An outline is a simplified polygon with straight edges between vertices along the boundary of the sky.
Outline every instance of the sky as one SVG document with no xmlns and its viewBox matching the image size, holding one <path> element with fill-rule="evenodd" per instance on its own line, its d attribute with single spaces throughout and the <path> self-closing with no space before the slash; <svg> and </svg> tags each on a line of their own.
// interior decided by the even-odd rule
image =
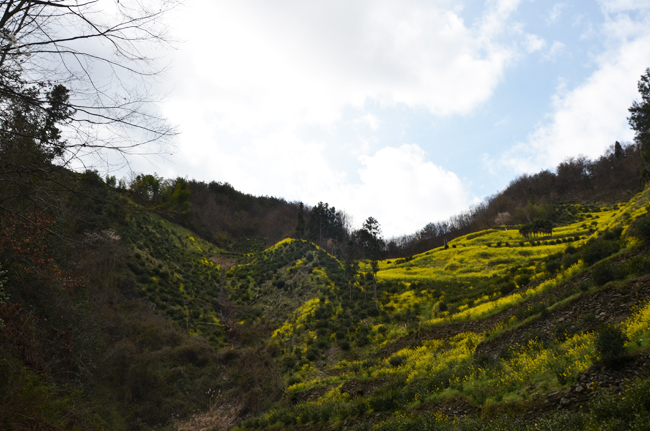
<svg viewBox="0 0 650 431">
<path fill-rule="evenodd" d="M 131 169 L 163 176 L 225 182 L 246 193 L 279 197 L 315 206 L 320 200 L 346 212 L 358 228 L 369 215 L 378 220 L 386 237 L 415 233 L 429 222 L 441 221 L 502 190 L 518 175 L 552 169 L 566 158 L 584 155 L 595 159 L 616 141 L 631 142 L 634 136 L 627 123 L 628 109 L 638 96 L 637 82 L 650 63 L 650 2 L 638 0 L 552 2 L 539 0 L 453 1 L 360 0 L 356 1 L 209 1 L 189 0 L 170 20 L 171 34 L 177 41 L 164 77 L 167 94 L 159 109 L 178 129 L 173 157 L 132 162 Z"/>
</svg>

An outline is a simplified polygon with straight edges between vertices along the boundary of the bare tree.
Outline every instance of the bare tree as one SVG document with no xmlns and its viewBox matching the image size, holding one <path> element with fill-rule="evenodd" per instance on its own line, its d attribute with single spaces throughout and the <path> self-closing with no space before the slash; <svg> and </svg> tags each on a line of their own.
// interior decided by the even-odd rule
<svg viewBox="0 0 650 431">
<path fill-rule="evenodd" d="M 174 131 L 156 111 L 156 99 L 151 96 L 153 81 L 162 70 L 157 61 L 156 50 L 170 47 L 162 17 L 176 6 L 178 0 L 136 0 L 130 1 L 107 0 L 0 0 L 0 118 L 6 119 L 11 117 L 16 104 L 29 105 L 34 115 L 44 116 L 51 105 L 48 95 L 58 86 L 63 86 L 69 91 L 65 102 L 68 115 L 58 119 L 61 133 L 56 154 L 56 165 L 67 166 L 74 161 L 84 164 L 100 161 L 109 165 L 109 153 L 118 154 L 118 163 L 128 163 L 128 156 L 136 154 L 154 154 L 164 152 Z M 39 136 L 35 136 L 38 145 L 49 145 Z"/>
</svg>

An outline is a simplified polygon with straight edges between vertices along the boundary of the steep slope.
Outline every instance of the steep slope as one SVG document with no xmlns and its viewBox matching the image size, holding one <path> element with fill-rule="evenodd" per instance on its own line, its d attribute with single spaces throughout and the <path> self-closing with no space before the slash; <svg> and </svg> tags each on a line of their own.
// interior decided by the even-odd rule
<svg viewBox="0 0 650 431">
<path fill-rule="evenodd" d="M 579 205 L 568 208 L 575 222 L 554 229 L 552 235 L 526 239 L 515 229 L 494 229 L 467 235 L 450 242 L 448 248 L 440 248 L 409 258 L 381 262 L 378 278 L 379 300 L 378 308 L 363 287 L 368 277 L 358 278 L 351 300 L 346 289 L 335 283 L 322 290 L 319 296 L 301 305 L 272 336 L 270 344 L 278 347 L 286 385 L 286 398 L 271 411 L 241 423 L 243 428 L 262 428 L 277 424 L 301 428 L 301 423 L 324 428 L 353 425 L 359 429 L 401 429 L 399 424 L 450 424 L 444 417 L 469 415 L 487 427 L 500 411 L 515 410 L 534 417 L 559 409 L 578 411 L 609 395 L 597 393 L 595 385 L 607 386 L 610 367 L 606 366 L 607 352 L 597 348 L 601 336 L 595 330 L 610 324 L 628 337 L 627 349 L 632 359 L 618 361 L 617 376 L 644 375 L 650 371 L 635 351 L 647 355 L 650 315 L 650 285 L 646 282 L 650 266 L 646 246 L 632 235 L 631 225 L 640 216 L 645 221 L 650 192 L 646 190 L 625 204 L 587 207 Z M 575 430 L 587 423 L 599 424 L 602 418 L 576 413 Z M 439 412 L 429 418 L 423 412 Z"/>
</svg>

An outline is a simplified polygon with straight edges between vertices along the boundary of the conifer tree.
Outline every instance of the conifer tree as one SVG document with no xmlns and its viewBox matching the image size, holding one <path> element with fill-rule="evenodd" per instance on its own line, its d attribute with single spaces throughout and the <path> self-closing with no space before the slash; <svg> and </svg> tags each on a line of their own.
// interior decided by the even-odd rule
<svg viewBox="0 0 650 431">
<path fill-rule="evenodd" d="M 615 142 L 614 151 L 614 155 L 616 159 L 620 159 L 626 156 L 621 145 L 618 141 Z"/>
<path fill-rule="evenodd" d="M 301 201 L 299 204 L 299 210 L 298 215 L 297 222 L 294 234 L 297 239 L 303 239 L 305 232 L 304 208 L 304 205 Z"/>
<path fill-rule="evenodd" d="M 380 226 L 378 221 L 372 217 L 369 217 L 364 223 L 359 233 L 360 240 L 364 251 L 365 257 L 370 260 L 373 278 L 373 296 L 378 310 L 377 288 L 376 275 L 379 269 L 378 262 L 381 259 L 385 242 L 383 238 Z"/>
</svg>

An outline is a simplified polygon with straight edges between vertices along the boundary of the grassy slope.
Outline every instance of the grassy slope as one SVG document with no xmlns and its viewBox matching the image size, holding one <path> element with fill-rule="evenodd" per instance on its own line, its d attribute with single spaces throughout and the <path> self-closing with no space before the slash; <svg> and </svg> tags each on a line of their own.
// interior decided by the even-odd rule
<svg viewBox="0 0 650 431">
<path fill-rule="evenodd" d="M 130 254 L 128 260 L 128 267 L 135 277 L 138 286 L 151 301 L 159 312 L 172 319 L 183 328 L 190 330 L 190 334 L 202 335 L 215 344 L 223 343 L 223 327 L 219 318 L 218 288 L 221 278 L 221 270 L 219 265 L 215 263 L 220 257 L 228 259 L 228 254 L 207 242 L 194 236 L 192 232 L 167 221 L 149 212 L 135 211 L 131 215 L 126 226 L 124 234 L 129 241 Z"/>
<path fill-rule="evenodd" d="M 623 247 L 611 260 L 621 260 L 620 269 L 630 272 L 628 255 L 636 253 L 637 241 L 626 234 L 628 227 L 636 218 L 646 213 L 649 194 L 647 190 L 625 204 L 611 207 L 564 206 L 564 210 L 573 222 L 554 230 L 552 237 L 524 240 L 515 229 L 497 228 L 455 239 L 448 249 L 435 249 L 411 258 L 381 262 L 378 275 L 380 304 L 378 312 L 359 278 L 350 301 L 348 289 L 339 279 L 334 282 L 314 264 L 308 270 L 317 274 L 302 283 L 314 288 L 315 297 L 299 306 L 273 335 L 270 342 L 280 350 L 280 364 L 287 385 L 285 401 L 267 414 L 244 422 L 245 427 L 264 427 L 274 423 L 321 423 L 335 425 L 351 419 L 361 424 L 376 417 L 369 412 L 401 412 L 408 417 L 460 400 L 468 405 L 461 411 L 482 410 L 507 402 L 525 403 L 527 392 L 540 394 L 567 389 L 598 360 L 594 351 L 594 324 L 570 319 L 571 325 L 553 321 L 540 334 L 528 329 L 534 322 L 549 320 L 571 304 L 600 295 L 604 291 L 632 284 L 639 278 L 633 275 L 602 287 L 593 283 L 592 269 L 581 258 L 584 254 L 565 255 L 566 247 L 595 248 L 588 241 L 617 226 L 624 227 L 622 240 L 609 241 Z M 627 308 L 608 321 L 622 322 L 631 340 L 628 350 L 645 348 L 650 312 L 645 308 L 635 318 Z M 509 333 L 521 333 L 522 344 L 476 357 L 475 352 L 485 346 L 496 345 Z M 267 275 L 279 281 L 306 262 L 302 259 L 295 265 L 275 266 L 268 261 Z M 275 247 L 275 253 L 291 244 L 286 242 Z M 265 307 L 272 314 L 275 310 L 269 302 Z M 638 301 L 648 296 L 643 289 Z M 269 280 L 266 293 L 275 285 Z"/>
</svg>

